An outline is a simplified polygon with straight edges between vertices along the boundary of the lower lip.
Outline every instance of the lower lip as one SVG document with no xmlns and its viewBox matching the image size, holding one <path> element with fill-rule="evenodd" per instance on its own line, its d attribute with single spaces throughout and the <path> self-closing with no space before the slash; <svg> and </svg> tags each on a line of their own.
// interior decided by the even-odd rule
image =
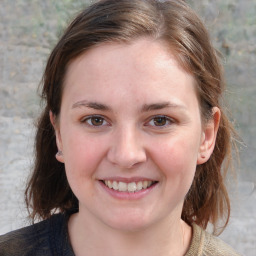
<svg viewBox="0 0 256 256">
<path fill-rule="evenodd" d="M 109 194 L 113 197 L 117 199 L 128 200 L 137 200 L 142 198 L 146 196 L 155 188 L 158 183 L 158 182 L 152 185 L 146 189 L 143 189 L 139 191 L 135 192 L 121 192 L 117 190 L 111 189 L 104 184 L 103 182 L 99 181 L 100 184 L 103 189 Z"/>
</svg>

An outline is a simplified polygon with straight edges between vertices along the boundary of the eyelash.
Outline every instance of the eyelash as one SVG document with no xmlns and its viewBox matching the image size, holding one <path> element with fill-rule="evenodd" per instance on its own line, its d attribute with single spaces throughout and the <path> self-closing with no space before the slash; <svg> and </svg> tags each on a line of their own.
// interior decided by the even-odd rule
<svg viewBox="0 0 256 256">
<path fill-rule="evenodd" d="M 161 129 L 166 128 L 172 124 L 176 121 L 171 118 L 164 115 L 155 115 L 157 116 L 150 117 L 149 122 L 148 120 L 144 126 L 148 126 L 155 127 Z M 100 115 L 90 115 L 92 116 L 88 116 L 82 119 L 81 122 L 86 124 L 86 125 L 90 127 L 99 128 L 103 126 L 110 126 L 110 124 L 107 120 L 106 122 L 106 118 Z M 156 122 L 158 118 L 158 122 L 161 118 L 164 122 L 164 124 L 162 125 L 156 125 Z M 93 120 L 95 121 L 96 119 L 100 119 L 102 123 L 101 123 L 98 125 L 93 124 Z M 154 124 L 149 124 L 152 122 L 154 122 Z"/>
</svg>

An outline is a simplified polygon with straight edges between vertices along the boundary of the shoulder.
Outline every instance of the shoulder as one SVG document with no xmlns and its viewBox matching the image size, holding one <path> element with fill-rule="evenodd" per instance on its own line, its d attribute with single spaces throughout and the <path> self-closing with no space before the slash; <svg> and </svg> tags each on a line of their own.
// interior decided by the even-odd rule
<svg viewBox="0 0 256 256">
<path fill-rule="evenodd" d="M 43 221 L 21 229 L 13 231 L 4 235 L 0 236 L 0 256 L 32 255 L 52 255 L 53 248 L 52 241 L 53 241 L 52 236 L 54 236 L 53 231 L 58 233 L 58 228 L 54 228 L 57 227 L 63 222 L 63 216 L 60 214 L 53 216 L 49 219 Z"/>
<path fill-rule="evenodd" d="M 215 255 L 224 256 L 242 256 L 238 253 L 232 248 L 224 242 L 218 238 L 210 234 L 195 224 L 193 224 L 193 235 L 190 248 L 186 256 L 198 255 L 199 256 L 217 256 Z"/>
</svg>

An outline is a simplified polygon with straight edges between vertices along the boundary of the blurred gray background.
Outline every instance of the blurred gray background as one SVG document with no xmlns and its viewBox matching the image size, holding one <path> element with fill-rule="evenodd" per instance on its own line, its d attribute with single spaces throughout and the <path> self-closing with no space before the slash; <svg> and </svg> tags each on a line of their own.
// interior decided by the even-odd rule
<svg viewBox="0 0 256 256">
<path fill-rule="evenodd" d="M 56 1 L 52 0 L 0 0 L 0 210 L 0 234 L 28 224 L 27 216 L 23 201 L 24 184 L 29 173 L 32 160 L 34 128 L 32 124 L 40 111 L 40 104 L 36 89 L 40 81 L 41 77 L 48 54 L 58 39 L 63 29 L 79 10 L 91 1 L 71 0 Z M 256 0 L 189 0 L 188 2 L 203 20 L 211 35 L 212 40 L 215 46 L 223 55 L 223 61 L 226 73 L 227 87 L 226 98 L 233 122 L 243 142 L 239 144 L 241 163 L 235 166 L 238 173 L 238 180 L 234 183 L 230 176 L 228 181 L 231 193 L 232 209 L 230 224 L 221 237 L 244 255 L 251 256 L 256 255 L 256 162 L 256 104 L 255 100 L 256 92 Z"/>
</svg>

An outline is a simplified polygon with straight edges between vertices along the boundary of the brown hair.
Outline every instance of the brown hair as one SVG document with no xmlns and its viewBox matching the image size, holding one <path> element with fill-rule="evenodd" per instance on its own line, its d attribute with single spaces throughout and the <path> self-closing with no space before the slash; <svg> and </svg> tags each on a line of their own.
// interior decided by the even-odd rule
<svg viewBox="0 0 256 256">
<path fill-rule="evenodd" d="M 183 1 L 137 0 L 102 0 L 89 7 L 80 13 L 68 27 L 49 57 L 43 78 L 42 97 L 46 105 L 39 119 L 35 143 L 35 161 L 34 170 L 26 188 L 26 201 L 28 209 L 32 208 L 31 216 L 34 220 L 37 217 L 44 219 L 49 218 L 54 211 L 64 212 L 78 209 L 78 201 L 71 190 L 66 177 L 64 165 L 58 162 L 55 158 L 57 150 L 55 134 L 49 118 L 50 109 L 57 118 L 60 111 L 64 77 L 70 61 L 74 59 L 89 49 L 104 42 L 131 42 L 140 37 L 148 37 L 165 42 L 175 54 L 180 63 L 188 72 L 192 73 L 196 81 L 200 103 L 202 119 L 206 121 L 212 118 L 211 113 L 212 109 L 215 105 L 221 109 L 221 119 L 214 152 L 208 161 L 204 164 L 197 166 L 196 173 L 191 187 L 185 199 L 181 218 L 189 224 L 196 223 L 205 228 L 210 221 L 216 228 L 217 221 L 224 216 L 226 226 L 230 213 L 230 204 L 224 180 L 231 157 L 231 140 L 233 132 L 231 124 L 226 117 L 220 102 L 224 87 L 221 67 L 215 50 L 211 45 L 208 34 L 203 24 L 193 11 Z M 222 168 L 224 159 L 227 159 L 226 168 Z"/>
</svg>

